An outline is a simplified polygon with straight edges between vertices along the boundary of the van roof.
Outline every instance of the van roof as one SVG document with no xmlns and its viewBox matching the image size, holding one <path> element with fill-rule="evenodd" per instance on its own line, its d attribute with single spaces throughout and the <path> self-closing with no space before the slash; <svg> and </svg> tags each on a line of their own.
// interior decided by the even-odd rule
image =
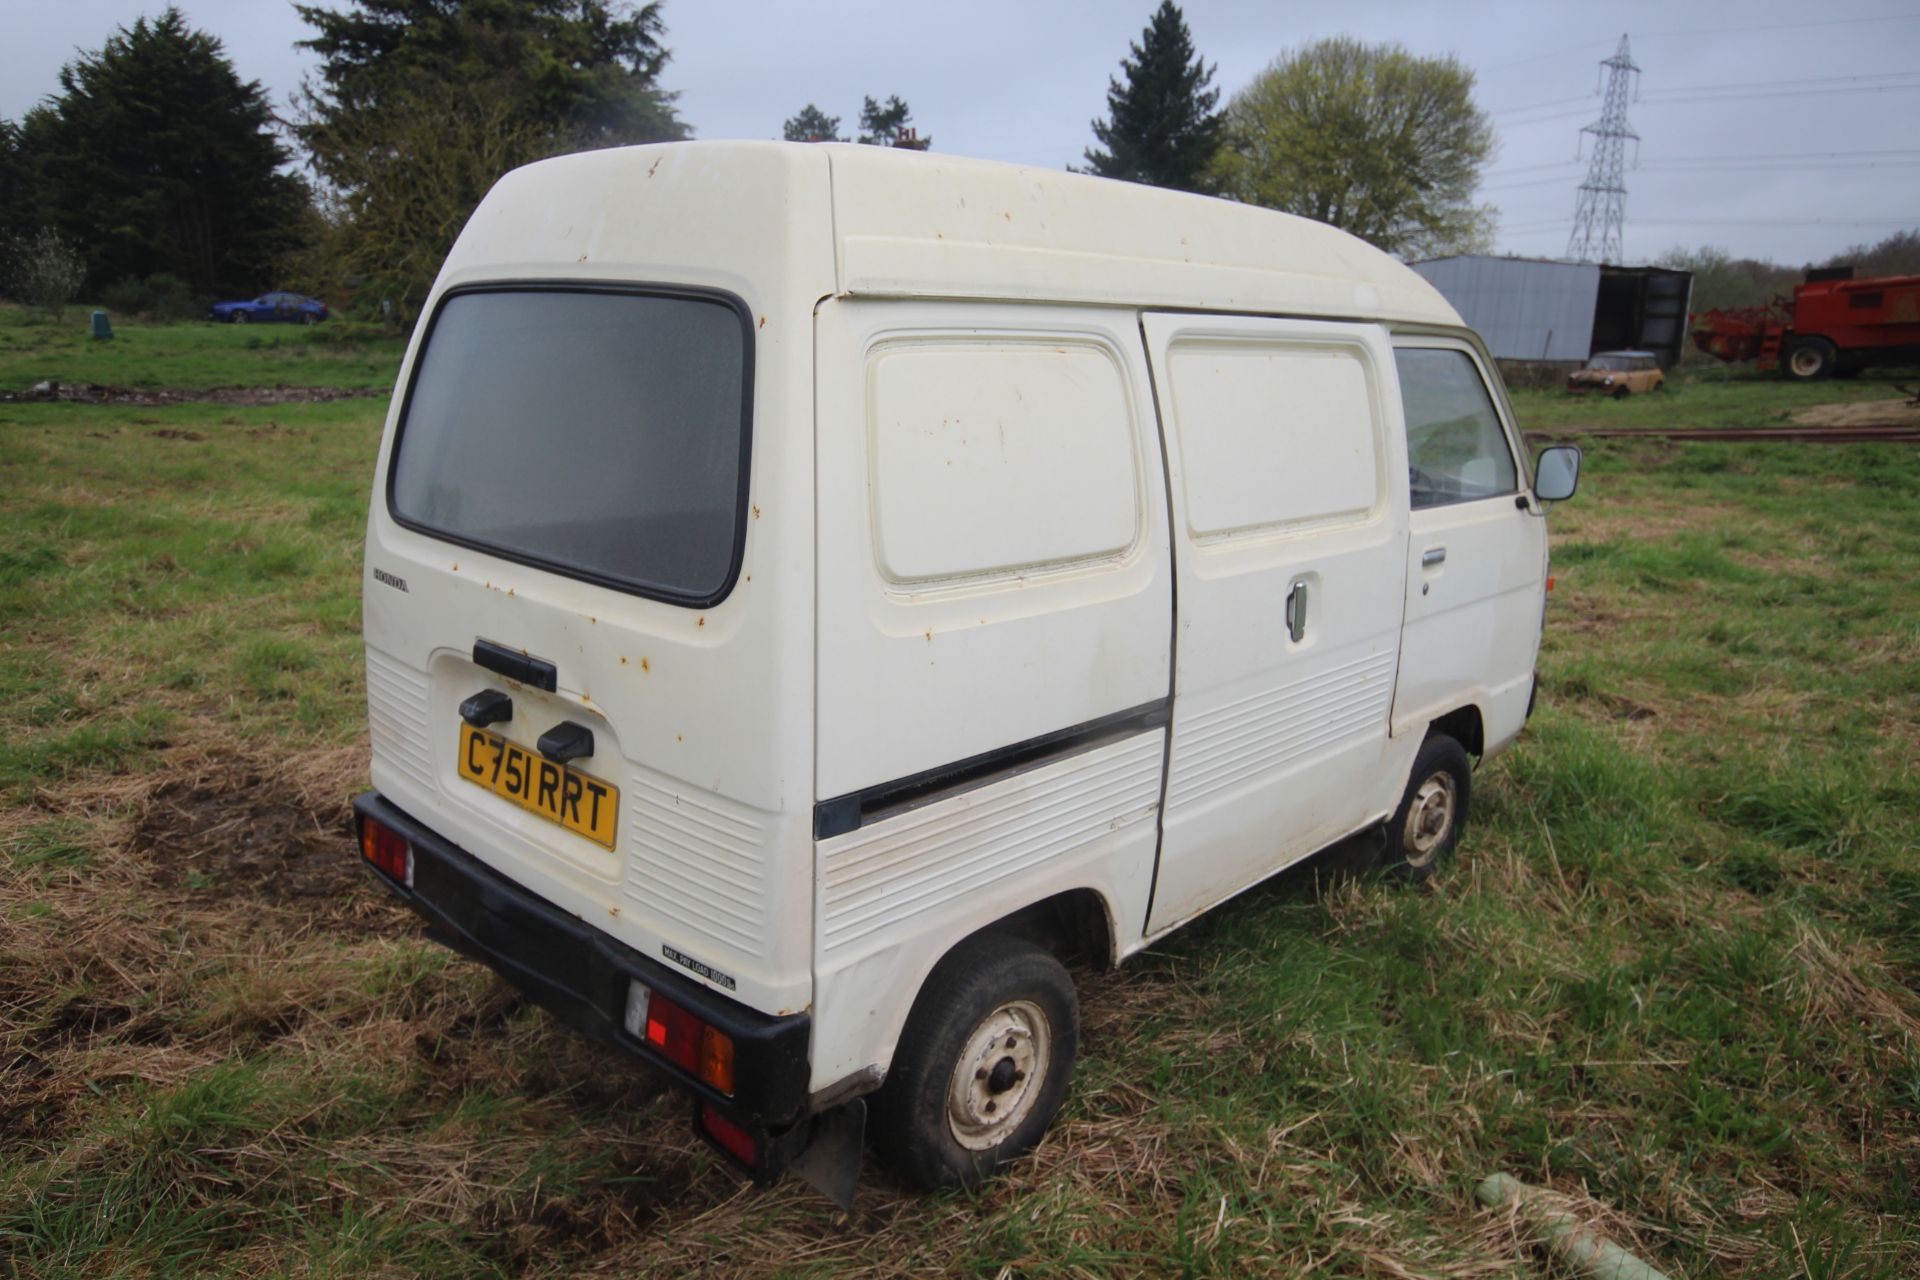
<svg viewBox="0 0 1920 1280">
<path fill-rule="evenodd" d="M 1101 178 L 1000 163 L 869 146 L 830 144 L 840 288 L 848 294 L 922 294 L 1142 304 L 1175 308 L 1295 313 L 1453 325 L 1463 322 L 1434 286 L 1398 260 L 1346 232 L 1306 218 L 1219 199 Z"/>
<path fill-rule="evenodd" d="M 832 291 L 845 295 L 1013 299 L 1330 317 L 1461 326 L 1460 316 L 1432 285 L 1397 259 L 1342 231 L 1311 220 L 1226 200 L 1044 169 L 874 146 L 704 140 L 608 149 L 537 162 L 504 177 L 477 212 L 448 261 L 450 276 L 523 266 L 566 248 L 565 258 L 602 264 L 726 259 L 740 272 L 773 269 L 779 239 L 797 253 L 812 227 L 832 238 Z M 788 260 L 795 288 L 826 274 Z"/>
</svg>

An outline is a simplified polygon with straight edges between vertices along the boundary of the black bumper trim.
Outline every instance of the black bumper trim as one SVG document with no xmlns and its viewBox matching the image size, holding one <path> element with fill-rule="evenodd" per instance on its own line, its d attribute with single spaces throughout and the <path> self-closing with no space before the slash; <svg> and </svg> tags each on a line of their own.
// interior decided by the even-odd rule
<svg viewBox="0 0 1920 1280">
<path fill-rule="evenodd" d="M 371 872 L 426 920 L 435 940 L 494 969 L 531 999 L 577 1030 L 620 1049 L 660 1071 L 740 1124 L 775 1129 L 800 1120 L 808 1110 L 810 1015 L 803 1013 L 776 1018 L 750 1010 L 684 977 L 518 885 L 371 792 L 354 799 L 357 818 L 373 818 L 406 838 L 413 848 L 413 887 L 402 886 L 369 866 Z M 637 979 L 734 1040 L 736 1089 L 732 1097 L 721 1093 L 627 1034 L 623 1024 L 629 980 Z"/>
</svg>

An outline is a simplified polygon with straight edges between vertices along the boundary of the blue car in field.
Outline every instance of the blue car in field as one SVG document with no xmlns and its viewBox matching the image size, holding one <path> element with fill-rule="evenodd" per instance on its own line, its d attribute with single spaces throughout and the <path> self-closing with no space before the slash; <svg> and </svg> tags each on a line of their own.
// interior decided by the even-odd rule
<svg viewBox="0 0 1920 1280">
<path fill-rule="evenodd" d="M 251 300 L 216 302 L 210 307 L 209 318 L 215 321 L 240 324 L 273 322 L 314 324 L 327 319 L 329 312 L 325 304 L 316 299 L 290 292 L 269 292 Z"/>
</svg>

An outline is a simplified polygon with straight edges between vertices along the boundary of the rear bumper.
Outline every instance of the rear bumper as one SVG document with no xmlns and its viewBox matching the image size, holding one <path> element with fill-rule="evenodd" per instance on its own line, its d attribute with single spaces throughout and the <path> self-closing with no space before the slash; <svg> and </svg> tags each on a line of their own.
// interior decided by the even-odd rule
<svg viewBox="0 0 1920 1280">
<path fill-rule="evenodd" d="M 406 838 L 412 847 L 413 881 L 410 889 L 369 866 L 370 872 L 425 919 L 435 940 L 494 969 L 531 999 L 574 1028 L 647 1063 L 739 1123 L 763 1131 L 783 1129 L 805 1117 L 808 1101 L 810 1018 L 806 1013 L 774 1018 L 743 1007 L 684 977 L 526 890 L 400 811 L 376 792 L 355 798 L 356 821 L 370 817 Z M 636 979 L 732 1038 L 735 1048 L 735 1093 L 726 1096 L 661 1056 L 624 1029 L 624 1013 L 630 981 Z"/>
</svg>

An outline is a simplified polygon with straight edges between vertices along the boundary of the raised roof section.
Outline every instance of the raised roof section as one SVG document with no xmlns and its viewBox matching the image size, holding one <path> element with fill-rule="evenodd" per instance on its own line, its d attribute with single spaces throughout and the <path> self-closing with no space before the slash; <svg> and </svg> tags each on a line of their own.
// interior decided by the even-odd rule
<svg viewBox="0 0 1920 1280">
<path fill-rule="evenodd" d="M 1217 199 L 1087 176 L 977 160 L 854 145 L 826 146 L 831 158 L 838 282 L 841 292 L 853 295 L 934 295 L 961 298 L 1012 298 L 1460 325 L 1460 318 L 1438 291 L 1401 262 L 1346 233 L 1308 219 Z"/>
</svg>

